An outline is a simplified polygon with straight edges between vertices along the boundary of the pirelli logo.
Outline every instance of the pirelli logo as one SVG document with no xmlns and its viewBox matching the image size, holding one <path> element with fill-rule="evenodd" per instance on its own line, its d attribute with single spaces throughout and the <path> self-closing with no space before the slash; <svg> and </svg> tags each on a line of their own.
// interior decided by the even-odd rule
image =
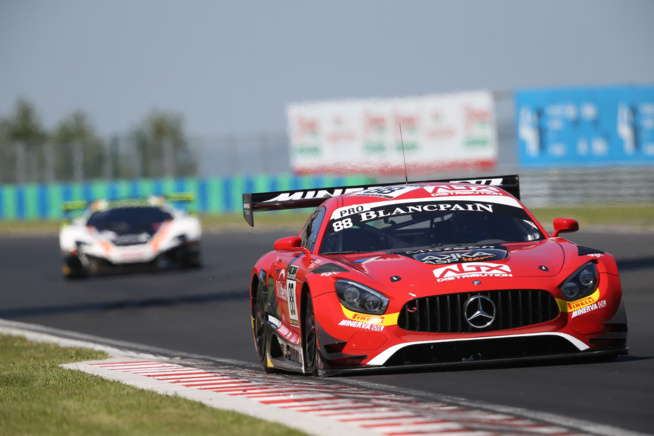
<svg viewBox="0 0 654 436">
<path fill-rule="evenodd" d="M 559 307 L 562 312 L 573 312 L 596 303 L 600 297 L 600 293 L 598 288 L 594 293 L 587 297 L 575 301 L 569 302 L 564 300 L 558 299 L 557 300 Z"/>
</svg>

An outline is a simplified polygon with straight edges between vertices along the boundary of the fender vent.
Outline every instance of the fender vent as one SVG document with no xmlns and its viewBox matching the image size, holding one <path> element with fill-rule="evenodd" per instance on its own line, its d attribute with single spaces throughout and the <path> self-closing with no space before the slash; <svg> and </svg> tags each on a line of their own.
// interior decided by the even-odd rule
<svg viewBox="0 0 654 436">
<path fill-rule="evenodd" d="M 592 254 L 602 254 L 605 252 L 600 250 L 592 248 L 582 246 L 578 246 L 578 255 L 581 256 Z"/>
</svg>

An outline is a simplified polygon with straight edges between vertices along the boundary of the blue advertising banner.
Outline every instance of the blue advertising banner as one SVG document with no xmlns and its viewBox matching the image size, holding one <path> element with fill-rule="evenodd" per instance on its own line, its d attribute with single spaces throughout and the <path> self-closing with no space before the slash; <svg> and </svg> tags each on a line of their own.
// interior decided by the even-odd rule
<svg viewBox="0 0 654 436">
<path fill-rule="evenodd" d="M 515 100 L 519 161 L 521 166 L 530 167 L 635 165 L 654 164 L 654 85 L 614 87 L 546 89 L 517 91 Z"/>
</svg>

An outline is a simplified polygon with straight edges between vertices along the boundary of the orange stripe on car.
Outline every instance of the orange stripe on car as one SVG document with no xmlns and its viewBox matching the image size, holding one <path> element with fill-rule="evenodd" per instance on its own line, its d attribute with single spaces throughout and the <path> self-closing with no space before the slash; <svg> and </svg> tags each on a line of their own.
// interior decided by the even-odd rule
<svg viewBox="0 0 654 436">
<path fill-rule="evenodd" d="M 159 229 L 155 236 L 150 243 L 150 247 L 155 251 L 158 251 L 160 245 L 163 240 L 170 229 L 172 220 L 167 220 Z"/>
<path fill-rule="evenodd" d="M 104 239 L 99 239 L 99 244 L 101 245 L 105 252 L 107 256 L 109 256 L 113 250 L 114 246 L 112 243 Z"/>
</svg>

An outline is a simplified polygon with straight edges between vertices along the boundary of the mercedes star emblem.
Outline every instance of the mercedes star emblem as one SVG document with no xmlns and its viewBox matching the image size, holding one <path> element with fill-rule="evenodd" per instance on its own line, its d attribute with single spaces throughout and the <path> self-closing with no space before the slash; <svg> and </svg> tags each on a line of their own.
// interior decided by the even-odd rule
<svg viewBox="0 0 654 436">
<path fill-rule="evenodd" d="M 480 329 L 489 326 L 494 321 L 496 314 L 496 307 L 492 300 L 484 296 L 479 295 L 471 298 L 465 303 L 464 315 L 466 320 L 471 327 Z"/>
</svg>

